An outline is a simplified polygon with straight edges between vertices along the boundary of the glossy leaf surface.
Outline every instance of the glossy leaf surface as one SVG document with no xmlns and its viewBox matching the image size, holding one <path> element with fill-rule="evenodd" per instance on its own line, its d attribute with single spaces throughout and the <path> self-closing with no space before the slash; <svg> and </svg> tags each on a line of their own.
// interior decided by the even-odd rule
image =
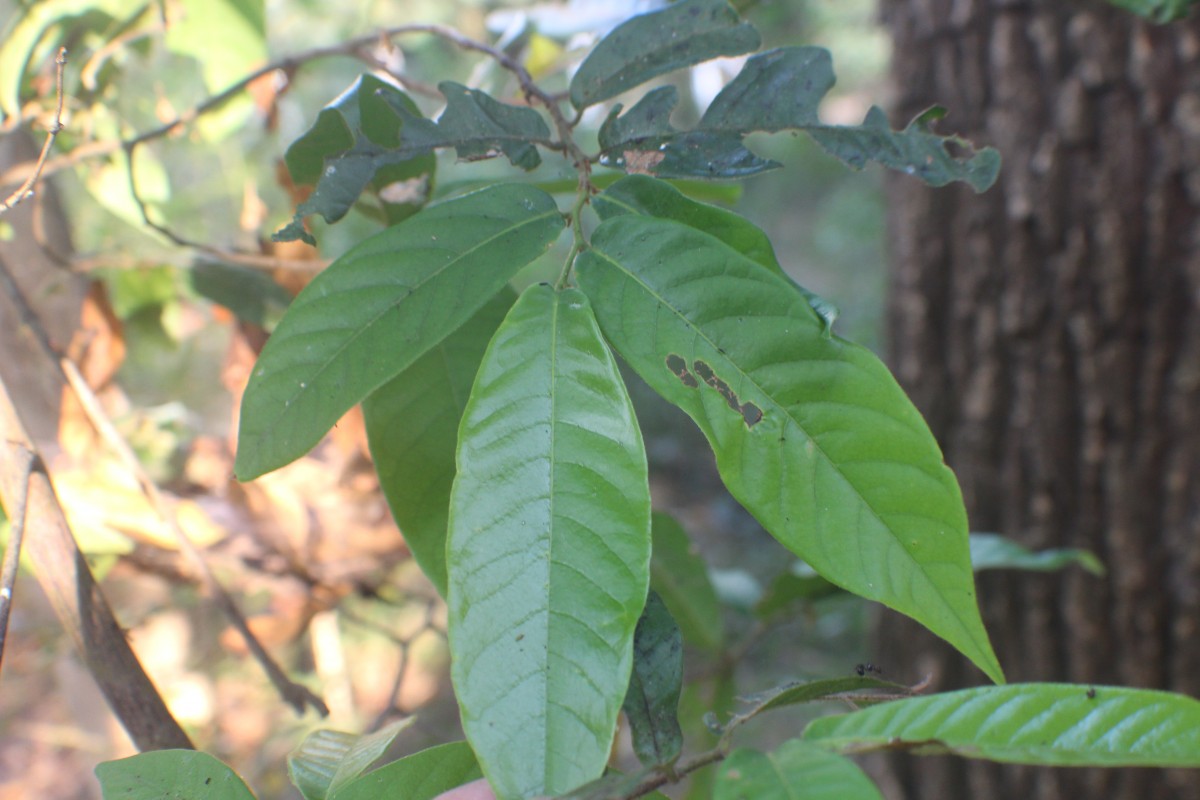
<svg viewBox="0 0 1200 800">
<path fill-rule="evenodd" d="M 416 104 L 395 85 L 365 73 L 336 99 L 320 111 L 312 127 L 290 145 L 285 155 L 285 161 L 293 180 L 298 184 L 315 186 L 312 194 L 299 206 L 292 221 L 272 237 L 277 241 L 302 240 L 315 245 L 315 240 L 303 227 L 303 218 L 318 213 L 328 222 L 340 221 L 369 186 L 373 189 L 381 204 L 388 222 L 394 224 L 410 216 L 426 203 L 432 191 L 437 161 L 429 148 L 397 152 L 394 140 L 398 120 L 393 108 L 402 107 L 419 116 Z"/>
<path fill-rule="evenodd" d="M 443 792 L 477 779 L 482 776 L 473 752 L 467 742 L 454 742 L 427 749 L 387 764 L 347 783 L 332 796 L 330 800 L 377 800 L 382 797 L 391 800 L 431 800 Z"/>
<path fill-rule="evenodd" d="M 540 285 L 525 290 L 495 335 L 481 364 L 460 428 L 457 475 L 452 490 L 448 550 L 448 602 L 452 673 L 465 731 L 489 780 L 502 799 L 564 792 L 600 776 L 607 760 L 617 716 L 630 679 L 633 633 L 649 587 L 650 505 L 644 448 L 622 380 L 583 293 Z"/>
<path fill-rule="evenodd" d="M 722 611 L 704 561 L 694 549 L 690 538 L 677 521 L 665 513 L 653 512 L 652 521 L 653 555 L 651 563 L 651 586 L 659 595 L 679 627 L 685 640 L 690 644 L 712 651 L 720 650 L 724 637 Z"/>
<path fill-rule="evenodd" d="M 849 759 L 803 741 L 792 739 L 770 753 L 742 748 L 733 751 L 721 765 L 712 795 L 715 800 L 883 800 L 879 790 L 861 769 Z"/>
<path fill-rule="evenodd" d="M 374 733 L 363 735 L 328 729 L 319 729 L 310 733 L 288 758 L 288 770 L 291 781 L 307 800 L 325 800 L 334 796 L 339 789 L 355 779 L 369 768 L 371 764 L 380 758 L 397 735 L 416 719 L 409 717 L 389 725 Z"/>
<path fill-rule="evenodd" d="M 669 611 L 657 594 L 652 591 L 648 597 L 645 609 L 637 624 L 634 640 L 634 658 L 629 688 L 622 707 L 629 722 L 634 752 L 645 767 L 673 763 L 680 755 L 683 739 L 678 717 L 678 708 L 683 678 L 682 635 Z"/>
<path fill-rule="evenodd" d="M 427 208 L 415 216 L 360 243 L 318 275 L 294 301 L 260 355 L 242 401 L 236 475 L 245 481 L 284 465 L 307 452 L 348 409 L 395 376 L 474 315 L 521 268 L 542 254 L 560 234 L 564 222 L 551 197 L 532 187 L 502 184 Z"/>
<path fill-rule="evenodd" d="M 570 101 L 578 109 L 603 101 L 665 73 L 722 56 L 740 55 L 757 49 L 762 41 L 753 27 L 740 21 L 734 9 L 724 0 L 681 0 L 662 10 L 634 17 L 617 27 L 594 48 L 573 76 L 569 88 Z"/>
<path fill-rule="evenodd" d="M 515 300 L 516 294 L 506 286 L 458 329 L 390 381 L 363 400 L 363 411 L 370 449 L 383 491 L 402 534 L 416 561 L 443 597 L 446 593 L 446 542 L 450 495 L 455 473 L 458 427 L 478 368 L 488 343 Z"/>
<path fill-rule="evenodd" d="M 925 754 L 950 753 L 965 757 L 1046 766 L 1105 766 L 1200 767 L 1200 701 L 1181 694 L 1129 688 L 1058 684 L 1018 684 L 999 687 L 986 687 L 895 701 L 845 715 L 821 718 L 808 725 L 803 738 L 845 753 L 908 747 Z"/>
<path fill-rule="evenodd" d="M 100 763 L 95 769 L 105 800 L 160 800 L 165 797 L 177 798 L 181 800 L 254 800 L 254 796 L 239 777 L 227 766 L 212 756 L 205 753 L 188 750 L 162 750 L 142 753 L 128 758 Z"/>
<path fill-rule="evenodd" d="M 747 133 L 801 130 L 811 134 L 826 151 L 856 169 L 871 161 L 911 174 L 936 187 L 962 180 L 979 192 L 989 187 L 998 175 L 999 155 L 991 147 L 975 152 L 965 140 L 933 134 L 927 125 L 939 115 L 927 112 L 902 131 L 892 131 L 882 111 L 873 107 L 861 126 L 829 126 L 818 118 L 818 105 L 835 80 L 828 51 L 813 47 L 786 47 L 759 54 L 748 60 L 739 75 L 718 94 L 693 130 L 681 131 L 671 125 L 670 118 L 679 97 L 673 86 L 653 89 L 623 115 L 618 104 L 600 129 L 601 163 L 633 173 L 675 178 L 741 178 L 779 167 L 778 163 L 755 155 L 742 142 Z M 958 159 L 947 148 L 952 143 L 968 154 Z"/>
<path fill-rule="evenodd" d="M 649 385 L 692 417 L 713 446 L 721 476 L 733 495 L 778 539 L 835 584 L 907 614 L 950 642 L 996 681 L 1004 679 L 978 615 L 967 543 L 966 517 L 959 489 L 924 421 L 882 363 L 866 349 L 827 334 L 824 323 L 793 285 L 700 231 L 664 220 L 627 215 L 602 222 L 577 264 L 578 280 L 592 301 L 607 339 Z"/>
</svg>

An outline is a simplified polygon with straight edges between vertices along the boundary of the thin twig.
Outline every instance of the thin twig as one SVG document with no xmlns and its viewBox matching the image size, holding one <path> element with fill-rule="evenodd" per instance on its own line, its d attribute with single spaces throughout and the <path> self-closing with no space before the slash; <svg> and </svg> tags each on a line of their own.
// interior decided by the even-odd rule
<svg viewBox="0 0 1200 800">
<path fill-rule="evenodd" d="M 64 103 L 63 80 L 65 66 L 67 62 L 67 48 L 61 47 L 55 60 L 56 68 L 56 82 L 57 104 L 55 116 L 31 175 L 11 194 L 0 202 L 0 214 L 3 214 L 33 194 L 32 188 L 41 176 L 53 144 L 58 134 L 63 130 L 62 117 Z"/>
<path fill-rule="evenodd" d="M 15 580 L 18 572 L 25 527 L 26 507 L 31 476 L 35 469 L 44 470 L 38 455 L 19 443 L 9 441 L 8 446 L 20 450 L 26 461 L 21 470 L 21 486 L 14 503 L 14 507 L 9 510 L 10 530 L 2 567 L 0 571 L 0 663 L 1 665 L 5 648 L 7 628 L 14 595 Z"/>
</svg>

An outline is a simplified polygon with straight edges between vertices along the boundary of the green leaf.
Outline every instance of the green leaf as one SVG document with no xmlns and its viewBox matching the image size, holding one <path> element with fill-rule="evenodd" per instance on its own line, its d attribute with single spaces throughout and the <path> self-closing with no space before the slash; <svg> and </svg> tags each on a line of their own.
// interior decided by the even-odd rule
<svg viewBox="0 0 1200 800">
<path fill-rule="evenodd" d="M 576 265 L 577 275 L 611 344 L 651 387 L 691 416 L 713 446 L 721 476 L 731 492 L 775 537 L 835 584 L 911 616 L 953 645 L 996 681 L 1004 680 L 979 616 L 969 558 L 965 511 L 958 486 L 924 421 L 882 363 L 866 349 L 825 333 L 824 323 L 793 285 L 704 233 L 671 221 L 626 215 L 603 221 Z"/>
<path fill-rule="evenodd" d="M 239 319 L 269 330 L 276 325 L 293 298 L 264 271 L 228 264 L 208 262 L 197 265 L 187 272 L 191 289 L 199 295 L 227 308 Z"/>
<path fill-rule="evenodd" d="M 713 794 L 714 800 L 882 800 L 882 796 L 874 784 L 853 761 L 794 738 L 770 753 L 742 748 L 733 751 L 721 765 Z"/>
<path fill-rule="evenodd" d="M 98 764 L 95 769 L 105 800 L 158 800 L 168 797 L 178 800 L 254 800 L 254 796 L 242 781 L 229 767 L 208 754 L 190 750 L 160 750 L 140 754 L 127 758 Z"/>
<path fill-rule="evenodd" d="M 607 761 L 618 714 L 629 681 L 634 630 L 648 590 L 650 550 L 650 504 L 645 453 L 633 410 L 614 360 L 603 341 L 586 297 L 576 289 L 557 292 L 545 284 L 527 288 L 495 335 L 481 364 L 460 428 L 456 475 L 451 500 L 448 563 L 449 640 L 452 653 L 451 672 L 467 735 L 492 786 L 502 799 L 564 792 L 601 775 Z"/>
<path fill-rule="evenodd" d="M 740 21 L 736 12 L 725 0 L 683 0 L 658 11 L 634 17 L 619 26 L 601 40 L 583 62 L 571 80 L 569 93 L 572 104 L 581 109 L 610 98 L 662 74 L 722 56 L 735 56 L 756 50 L 762 44 L 758 32 L 750 25 Z"/>
<path fill-rule="evenodd" d="M 431 207 L 357 245 L 319 274 L 296 298 L 263 350 L 243 397 L 235 473 L 245 481 L 291 462 L 309 450 L 349 408 L 402 371 L 465 322 L 520 269 L 543 253 L 560 234 L 564 222 L 551 196 L 525 185 L 499 185 Z"/>
<path fill-rule="evenodd" d="M 483 306 L 470 320 L 362 402 L 370 450 L 383 490 L 393 514 L 417 562 L 443 597 L 446 593 L 446 540 L 451 488 L 454 479 L 458 429 L 470 390 L 488 343 L 514 302 L 516 294 L 506 286 Z"/>
<path fill-rule="evenodd" d="M 682 638 L 679 627 L 658 595 L 651 591 L 635 632 L 633 665 L 629 687 L 622 707 L 630 724 L 634 752 L 644 766 L 653 766 L 673 763 L 681 754 L 682 734 L 678 718 L 678 708 L 683 678 Z"/>
<path fill-rule="evenodd" d="M 798 601 L 813 601 L 829 596 L 842 593 L 841 589 L 828 581 L 803 561 L 798 560 L 772 581 L 766 592 L 755 606 L 754 613 L 761 618 L 768 618 L 782 612 Z"/>
<path fill-rule="evenodd" d="M 397 132 L 402 124 L 396 109 L 404 109 L 411 117 L 420 118 L 416 104 L 394 85 L 364 73 L 336 99 L 321 111 L 312 127 L 287 149 L 285 160 L 293 180 L 299 184 L 316 184 L 312 195 L 300 205 L 292 222 L 272 237 L 276 241 L 302 240 L 314 245 L 315 239 L 303 228 L 303 218 L 318 213 L 328 222 L 340 220 L 354 205 L 369 185 L 380 201 L 388 224 L 395 224 L 415 213 L 426 203 L 433 189 L 436 160 L 430 147 L 398 148 Z"/>
<path fill-rule="evenodd" d="M 749 132 L 807 131 L 825 150 L 857 170 L 870 160 L 915 176 L 937 187 L 955 181 L 965 181 L 978 192 L 990 187 L 998 175 L 999 155 L 991 147 L 975 152 L 970 144 L 956 137 L 941 137 L 929 131 L 927 124 L 935 115 L 923 114 L 903 131 L 892 131 L 882 111 L 872 107 L 862 126 L 830 126 L 819 122 L 818 104 L 835 81 L 829 55 L 823 48 L 787 46 L 749 58 L 739 75 L 718 94 L 693 131 L 680 131 L 672 126 L 669 118 L 678 100 L 678 92 L 670 85 L 653 90 L 622 116 L 620 105 L 615 106 L 599 132 L 600 163 L 634 173 L 677 178 L 741 178 L 779 167 L 779 163 L 756 156 L 742 141 Z M 952 144 L 966 152 L 962 158 L 954 157 L 946 147 Z"/>
<path fill-rule="evenodd" d="M 473 752 L 467 742 L 454 742 L 431 748 L 397 760 L 350 781 L 332 795 L 330 800 L 376 800 L 381 797 L 390 800 L 431 800 L 443 792 L 482 777 Z"/>
<path fill-rule="evenodd" d="M 333 730 L 315 730 L 288 756 L 288 769 L 291 780 L 307 800 L 325 800 L 332 797 L 343 787 L 358 777 L 380 758 L 398 734 L 413 723 L 415 717 L 407 717 L 371 734 L 359 735 Z"/>
<path fill-rule="evenodd" d="M 723 645 L 724 633 L 721 609 L 704 561 L 694 550 L 691 540 L 678 522 L 665 513 L 653 512 L 652 519 L 653 554 L 651 564 L 651 586 L 660 597 L 677 623 L 684 637 L 689 643 L 710 651 L 719 651 Z"/>
<path fill-rule="evenodd" d="M 868 702 L 862 693 L 872 690 L 887 690 L 894 694 L 898 692 L 909 693 L 909 687 L 871 677 L 863 676 L 826 679 L 821 680 L 790 683 L 746 699 L 753 704 L 751 708 L 735 717 L 736 724 L 741 725 L 763 712 L 784 707 L 834 698 L 839 695 L 854 694 L 859 702 Z"/>
<path fill-rule="evenodd" d="M 642 175 L 630 175 L 621 179 L 594 199 L 593 206 L 602 220 L 623 214 L 638 214 L 676 221 L 709 234 L 748 258 L 791 281 L 779 263 L 769 239 L 763 231 L 736 213 L 688 198 L 677 189 L 664 181 Z M 826 334 L 830 333 L 838 312 L 831 303 L 793 282 L 796 287 L 826 322 Z"/>
<path fill-rule="evenodd" d="M 1101 576 L 1105 574 L 1105 567 L 1094 554 L 1088 551 L 1074 548 L 1050 549 L 1035 552 L 1001 535 L 985 533 L 971 533 L 970 538 L 970 548 L 972 563 L 975 571 L 990 569 L 1014 569 L 1038 571 L 1056 571 L 1076 564 L 1094 575 Z"/>
<path fill-rule="evenodd" d="M 1126 9 L 1158 23 L 1163 23 L 1185 18 L 1198 0 L 1107 0 L 1112 4 L 1118 7 Z"/>
<path fill-rule="evenodd" d="M 1073 766 L 1200 767 L 1200 701 L 1184 695 L 1152 690 L 1061 684 L 1018 684 L 999 687 L 986 687 L 894 701 L 849 714 L 818 719 L 808 726 L 803 738 L 843 753 L 909 748 L 921 754 L 950 753 L 968 758 L 1046 766 Z"/>
</svg>

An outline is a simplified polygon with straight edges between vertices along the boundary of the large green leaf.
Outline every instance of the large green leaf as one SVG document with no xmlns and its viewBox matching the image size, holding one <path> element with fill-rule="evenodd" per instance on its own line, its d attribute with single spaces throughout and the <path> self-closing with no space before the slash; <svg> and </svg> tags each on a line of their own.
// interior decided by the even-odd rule
<svg viewBox="0 0 1200 800">
<path fill-rule="evenodd" d="M 885 367 L 869 350 L 827 334 L 824 323 L 791 283 L 698 230 L 667 220 L 625 215 L 602 222 L 577 264 L 577 275 L 610 342 L 648 384 L 695 419 L 713 447 L 722 478 L 732 493 L 771 533 L 833 583 L 909 615 L 958 648 L 995 681 L 1004 679 L 978 615 L 968 551 L 966 517 L 958 487 L 925 423 Z"/>
<path fill-rule="evenodd" d="M 874 784 L 853 761 L 800 740 L 789 740 L 771 753 L 742 748 L 733 751 L 721 765 L 712 796 L 715 800 L 882 800 L 882 796 Z"/>
<path fill-rule="evenodd" d="M 682 734 L 678 718 L 678 709 L 683 677 L 682 636 L 679 628 L 666 606 L 656 593 L 651 591 L 642 615 L 637 624 L 634 641 L 634 659 L 629 688 L 622 706 L 630 726 L 634 752 L 645 766 L 672 764 L 679 756 L 682 748 Z"/>
<path fill-rule="evenodd" d="M 413 723 L 415 717 L 407 717 L 370 734 L 360 735 L 335 730 L 319 729 L 310 733 L 288 757 L 288 771 L 292 782 L 307 800 L 325 800 L 334 796 L 338 790 L 358 777 L 380 758 L 398 734 Z"/>
<path fill-rule="evenodd" d="M 167 797 L 179 800 L 254 800 L 254 796 L 238 776 L 227 766 L 212 756 L 205 753 L 188 750 L 161 750 L 143 753 L 119 760 L 100 763 L 95 769 L 105 800 L 160 800 Z"/>
<path fill-rule="evenodd" d="M 650 553 L 650 506 L 645 453 L 631 405 L 612 356 L 603 341 L 586 297 L 576 289 L 557 292 L 543 284 L 527 288 L 495 335 L 481 364 L 460 428 L 457 474 L 452 491 L 448 548 L 448 598 L 452 677 L 461 708 L 464 729 L 491 784 L 502 799 L 564 792 L 599 776 L 603 771 L 630 674 L 633 632 L 647 594 Z"/>
<path fill-rule="evenodd" d="M 477 779 L 482 776 L 472 750 L 466 742 L 452 742 L 425 750 L 390 763 L 358 777 L 331 795 L 331 800 L 378 800 L 383 797 L 389 800 L 431 800 L 443 792 Z"/>
<path fill-rule="evenodd" d="M 662 74 L 722 56 L 740 55 L 757 49 L 762 41 L 753 27 L 740 21 L 736 12 L 725 0 L 683 0 L 658 11 L 634 17 L 616 28 L 597 45 L 583 62 L 571 80 L 569 93 L 572 104 L 580 109 L 612 97 Z"/>
<path fill-rule="evenodd" d="M 999 687 L 986 687 L 895 701 L 852 713 L 818 719 L 808 726 L 803 738 L 844 753 L 907 747 L 924 754 L 950 753 L 971 758 L 1049 766 L 1081 766 L 1200 767 L 1200 701 L 1184 695 L 1151 690 L 1064 684 L 1017 684 Z"/>
<path fill-rule="evenodd" d="M 687 642 L 710 651 L 719 651 L 722 645 L 724 633 L 721 608 L 703 558 L 696 553 L 688 535 L 675 519 L 662 512 L 655 512 L 652 517 L 653 555 L 651 565 L 651 586 L 660 596 L 678 625 Z"/>
<path fill-rule="evenodd" d="M 292 221 L 273 237 L 276 241 L 302 240 L 315 244 L 315 239 L 304 229 L 303 218 L 318 213 L 328 222 L 338 221 L 351 209 L 369 186 L 379 198 L 387 223 L 395 224 L 410 216 L 425 204 L 432 192 L 437 160 L 431 148 L 397 149 L 397 132 L 401 124 L 395 109 L 403 107 L 411 116 L 420 117 L 414 102 L 396 86 L 371 75 L 364 74 L 319 113 L 312 127 L 288 147 L 284 160 L 295 183 L 315 185 L 314 192 L 298 208 Z"/>
<path fill-rule="evenodd" d="M 446 593 L 446 542 L 450 495 L 454 478 L 458 428 L 478 367 L 489 341 L 517 297 L 507 286 L 483 306 L 470 320 L 390 381 L 363 400 L 363 410 L 370 449 L 383 490 L 393 514 L 416 561 L 443 597 Z"/>
<path fill-rule="evenodd" d="M 834 82 L 830 56 L 824 49 L 813 47 L 786 47 L 762 53 L 749 59 L 738 76 L 719 93 L 692 131 L 674 129 L 669 119 L 679 97 L 674 87 L 666 86 L 651 91 L 625 114 L 618 103 L 600 129 L 601 163 L 631 172 L 661 177 L 740 178 L 776 168 L 780 164 L 753 154 L 742 142 L 747 133 L 804 130 L 828 152 L 856 169 L 871 161 L 911 174 L 936 187 L 962 180 L 979 192 L 993 184 L 998 174 L 1000 156 L 990 147 L 977 152 L 963 139 L 934 135 L 928 125 L 940 115 L 940 109 L 925 113 L 902 131 L 892 131 L 882 110 L 872 108 L 861 126 L 829 126 L 818 118 L 818 104 Z M 962 157 L 953 156 L 947 145 L 954 145 L 967 153 Z"/>
<path fill-rule="evenodd" d="M 243 398 L 235 473 L 244 481 L 284 465 L 304 454 L 349 408 L 396 375 L 466 321 L 521 268 L 543 253 L 561 232 L 564 221 L 550 196 L 529 186 L 499 185 L 425 209 L 411 218 L 358 244 L 317 276 L 293 302 L 261 354 Z"/>
</svg>

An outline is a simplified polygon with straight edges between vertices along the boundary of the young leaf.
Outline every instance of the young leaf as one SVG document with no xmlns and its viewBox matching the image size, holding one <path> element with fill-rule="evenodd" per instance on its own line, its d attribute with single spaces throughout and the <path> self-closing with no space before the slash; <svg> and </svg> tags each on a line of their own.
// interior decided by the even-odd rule
<svg viewBox="0 0 1200 800">
<path fill-rule="evenodd" d="M 804 739 L 844 753 L 910 748 L 921 754 L 951 753 L 968 758 L 1046 766 L 1075 766 L 1200 767 L 1200 701 L 1184 695 L 1151 690 L 1064 684 L 1019 684 L 978 688 L 895 701 L 848 714 L 817 719 L 804 732 Z"/>
<path fill-rule="evenodd" d="M 934 187 L 961 180 L 981 192 L 996 181 L 1000 156 L 990 147 L 977 152 L 961 139 L 934 135 L 925 124 L 937 115 L 923 115 L 902 131 L 891 130 L 882 111 L 872 108 L 862 126 L 830 126 L 819 122 L 818 104 L 835 81 L 828 52 L 817 47 L 786 47 L 759 54 L 748 60 L 739 75 L 719 93 L 692 132 L 674 129 L 669 118 L 679 98 L 675 88 L 667 86 L 650 92 L 623 116 L 618 103 L 600 129 L 601 163 L 635 173 L 674 178 L 741 178 L 779 167 L 779 163 L 755 156 L 742 141 L 752 131 L 806 130 L 828 152 L 856 169 L 871 161 L 917 176 Z M 968 155 L 957 159 L 946 149 L 949 143 L 965 149 Z"/>
<path fill-rule="evenodd" d="M 720 651 L 724 636 L 721 608 L 703 559 L 693 551 L 691 540 L 678 522 L 665 513 L 653 512 L 652 520 L 653 555 L 651 563 L 651 586 L 660 597 L 677 623 L 684 637 L 689 643 L 710 651 Z"/>
<path fill-rule="evenodd" d="M 284 465 L 306 453 L 349 408 L 396 375 L 466 321 L 521 268 L 543 253 L 561 232 L 564 223 L 551 196 L 525 185 L 499 185 L 427 208 L 411 218 L 360 243 L 319 274 L 294 301 L 263 350 L 243 397 L 235 473 L 244 481 Z"/>
<path fill-rule="evenodd" d="M 446 791 L 482 777 L 473 752 L 467 742 L 454 742 L 430 748 L 397 760 L 358 777 L 330 795 L 330 800 L 376 800 L 381 797 L 390 800 L 429 800 Z"/>
<path fill-rule="evenodd" d="M 866 349 L 825 333 L 823 322 L 793 285 L 704 233 L 671 221 L 626 215 L 603 221 L 577 264 L 578 280 L 591 300 L 607 339 L 648 384 L 695 419 L 713 447 L 722 478 L 732 493 L 775 537 L 835 584 L 911 616 L 951 643 L 996 681 L 1004 679 L 978 614 L 967 543 L 966 516 L 958 486 L 924 421 L 882 363 Z"/>
<path fill-rule="evenodd" d="M 610 98 L 662 74 L 719 57 L 739 55 L 756 50 L 762 41 L 754 27 L 740 21 L 735 10 L 724 0 L 683 0 L 658 11 L 634 17 L 616 28 L 597 45 L 583 62 L 571 80 L 569 93 L 572 104 L 581 109 Z"/>
<path fill-rule="evenodd" d="M 872 781 L 853 761 L 800 740 L 794 739 L 784 743 L 771 754 L 744 748 L 735 749 L 722 764 L 718 774 L 712 798 L 718 800 L 882 800 L 882 796 Z"/>
<path fill-rule="evenodd" d="M 323 729 L 314 731 L 288 757 L 289 777 L 307 800 L 326 800 L 333 797 L 341 788 L 358 777 L 380 758 L 398 734 L 413 723 L 415 717 L 407 717 L 371 734 L 358 735 L 340 731 Z"/>
<path fill-rule="evenodd" d="M 629 687 L 622 707 L 630 724 L 634 751 L 643 765 L 653 766 L 673 763 L 681 753 L 682 735 L 677 715 L 683 677 L 682 637 L 679 629 L 667 608 L 657 594 L 651 591 L 635 632 L 633 665 Z"/>
<path fill-rule="evenodd" d="M 312 127 L 288 148 L 284 160 L 295 183 L 315 186 L 312 195 L 300 205 L 291 223 L 273 236 L 275 241 L 302 240 L 315 245 L 315 239 L 303 228 L 303 218 L 318 213 L 328 222 L 340 220 L 358 200 L 369 184 L 378 196 L 389 224 L 396 224 L 416 212 L 428 199 L 433 187 L 436 161 L 430 148 L 396 151 L 395 135 L 400 123 L 393 108 L 402 108 L 419 117 L 417 107 L 409 97 L 393 85 L 370 75 L 362 75 L 344 92 L 321 111 Z"/>
<path fill-rule="evenodd" d="M 976 572 L 987 569 L 1016 569 L 1036 571 L 1055 571 L 1076 564 L 1094 575 L 1101 576 L 1105 574 L 1105 567 L 1094 554 L 1088 551 L 1072 548 L 1052 549 L 1033 551 L 1001 535 L 984 533 L 972 533 L 970 537 L 970 548 L 973 567 Z"/>
<path fill-rule="evenodd" d="M 160 800 L 165 797 L 174 797 L 201 800 L 254 800 L 254 796 L 238 776 L 226 765 L 206 753 L 188 750 L 161 750 L 142 753 L 128 758 L 98 764 L 95 769 L 105 800 Z"/>
<path fill-rule="evenodd" d="M 633 633 L 648 590 L 650 550 L 650 502 L 644 449 L 628 395 L 583 293 L 540 285 L 527 288 L 498 330 L 483 359 L 460 428 L 456 476 L 451 497 L 448 560 L 449 640 L 453 657 L 451 671 L 467 735 L 493 788 L 501 798 L 561 793 L 599 776 L 604 769 L 631 669 Z"/>
<path fill-rule="evenodd" d="M 517 296 L 506 286 L 458 329 L 390 381 L 368 396 L 362 404 L 370 449 L 383 490 L 393 514 L 416 561 L 443 597 L 446 593 L 446 541 L 450 494 L 455 472 L 458 427 L 473 382 L 487 345 Z"/>
</svg>

